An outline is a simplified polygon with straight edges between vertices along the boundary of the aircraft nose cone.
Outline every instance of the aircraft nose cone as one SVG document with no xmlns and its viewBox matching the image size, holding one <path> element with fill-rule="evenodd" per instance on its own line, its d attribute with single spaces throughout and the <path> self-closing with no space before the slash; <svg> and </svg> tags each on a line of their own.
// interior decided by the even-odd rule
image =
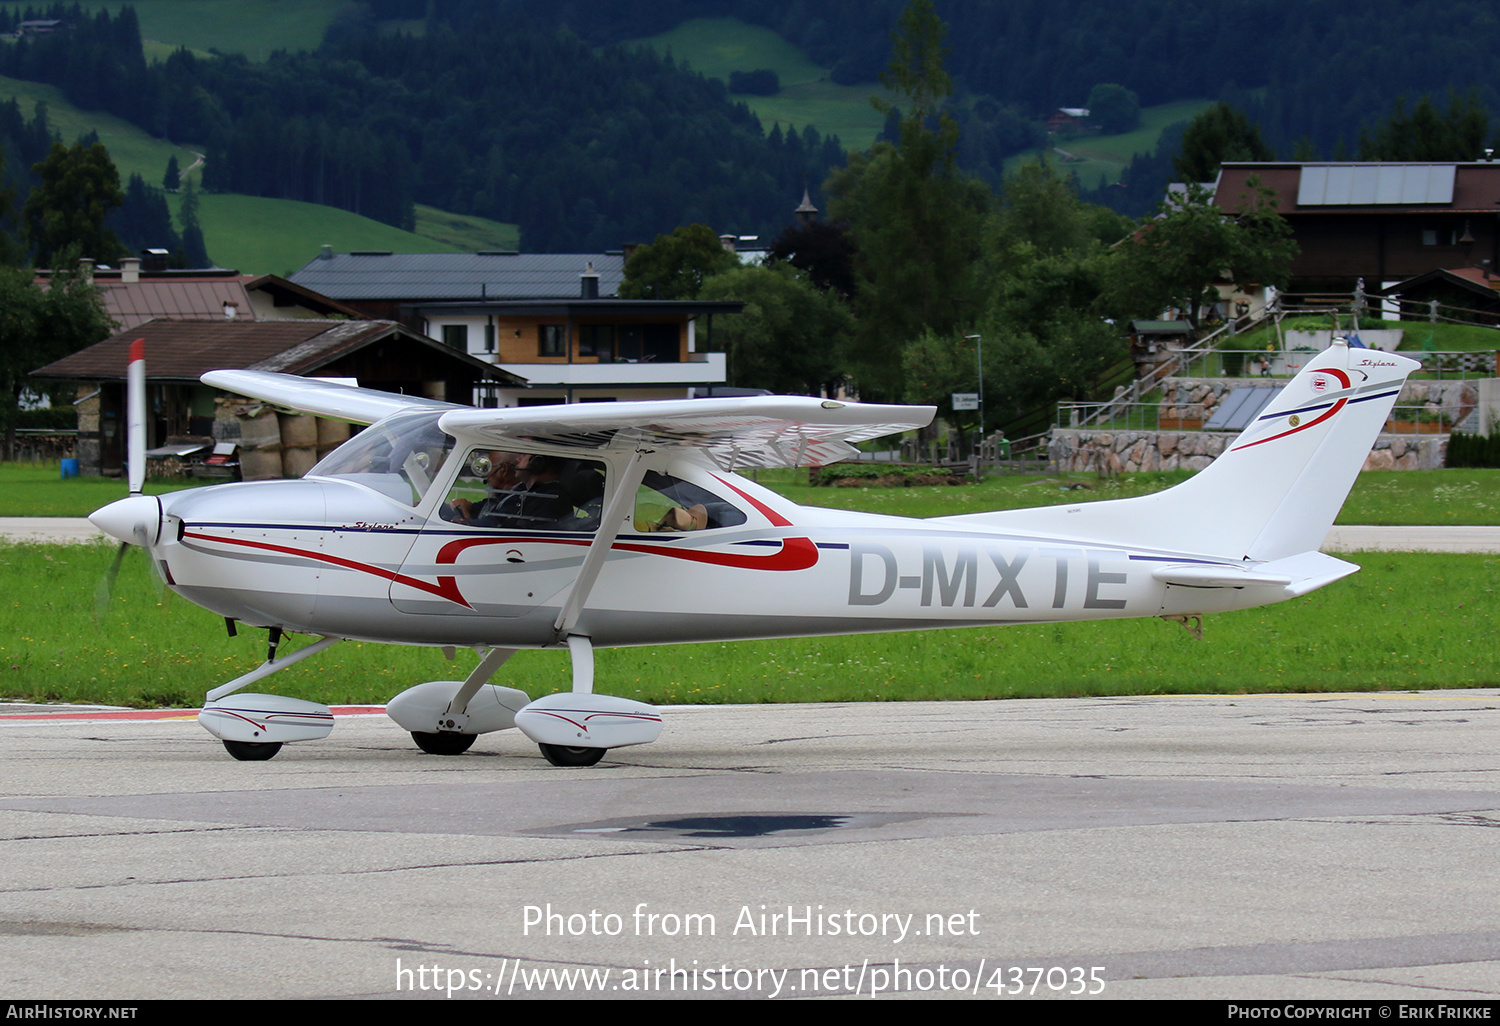
<svg viewBox="0 0 1500 1026">
<path fill-rule="evenodd" d="M 162 512 L 159 500 L 153 496 L 135 495 L 114 502 L 94 512 L 88 519 L 101 531 L 123 542 L 145 546 L 154 543 L 159 536 Z"/>
</svg>

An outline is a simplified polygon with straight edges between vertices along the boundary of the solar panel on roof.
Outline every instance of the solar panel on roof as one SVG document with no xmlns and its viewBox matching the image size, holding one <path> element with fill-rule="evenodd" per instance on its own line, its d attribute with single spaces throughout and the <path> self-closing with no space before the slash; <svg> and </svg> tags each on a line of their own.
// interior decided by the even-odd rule
<svg viewBox="0 0 1500 1026">
<path fill-rule="evenodd" d="M 1233 389 L 1220 403 L 1212 416 L 1204 425 L 1204 430 L 1239 431 L 1248 426 L 1265 409 L 1284 386 L 1251 386 Z"/>
<path fill-rule="evenodd" d="M 1383 205 L 1450 204 L 1453 200 L 1456 164 L 1423 164 L 1387 163 L 1381 164 L 1303 165 L 1299 181 L 1297 206 L 1362 206 Z"/>
</svg>

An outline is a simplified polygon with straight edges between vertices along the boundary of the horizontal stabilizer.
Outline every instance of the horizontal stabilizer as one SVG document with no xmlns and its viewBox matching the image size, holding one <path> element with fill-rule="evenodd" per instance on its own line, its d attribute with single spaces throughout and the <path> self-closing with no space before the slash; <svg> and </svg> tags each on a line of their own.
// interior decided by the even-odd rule
<svg viewBox="0 0 1500 1026">
<path fill-rule="evenodd" d="M 1250 586 L 1266 586 L 1283 587 L 1291 583 L 1291 578 L 1277 574 L 1269 574 L 1259 570 L 1240 569 L 1230 565 L 1200 565 L 1168 566 L 1153 570 L 1152 578 L 1167 584 L 1189 587 L 1220 588 L 1240 588 Z"/>
<path fill-rule="evenodd" d="M 1211 589 L 1280 588 L 1285 598 L 1293 598 L 1310 592 L 1356 572 L 1359 568 L 1355 565 L 1320 552 L 1312 551 L 1262 564 L 1253 564 L 1242 567 L 1231 565 L 1178 564 L 1161 567 L 1152 572 L 1153 578 L 1166 584 L 1183 587 Z"/>
</svg>

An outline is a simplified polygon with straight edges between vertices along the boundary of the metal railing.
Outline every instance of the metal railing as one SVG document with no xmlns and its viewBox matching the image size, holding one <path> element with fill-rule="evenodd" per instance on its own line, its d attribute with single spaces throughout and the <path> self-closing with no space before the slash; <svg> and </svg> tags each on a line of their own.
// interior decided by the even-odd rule
<svg viewBox="0 0 1500 1026">
<path fill-rule="evenodd" d="M 1306 360 L 1316 355 L 1316 350 L 1241 350 L 1218 349 L 1196 354 L 1183 365 L 1181 373 L 1171 376 L 1206 378 L 1269 378 L 1291 377 L 1300 371 Z M 1424 367 L 1418 374 L 1440 380 L 1499 376 L 1496 351 L 1402 351 L 1400 355 L 1421 361 Z"/>
<path fill-rule="evenodd" d="M 1116 408 L 1109 420 L 1101 421 L 1080 416 L 1075 423 L 1070 415 L 1075 408 L 1089 406 L 1082 403 L 1059 404 L 1058 427 L 1063 428 L 1095 431 L 1192 432 L 1207 430 L 1204 425 L 1213 414 L 1197 403 L 1137 402 Z M 1435 413 L 1423 405 L 1395 406 L 1383 429 L 1385 433 L 1421 435 L 1450 433 L 1454 427 L 1452 413 L 1440 411 Z M 1235 435 L 1242 428 L 1221 428 L 1216 430 Z"/>
<path fill-rule="evenodd" d="M 952 432 L 943 440 L 920 441 L 916 435 L 892 436 L 872 441 L 856 455 L 849 458 L 849 462 L 862 462 L 911 467 L 922 466 L 979 476 L 990 473 L 1017 473 L 1036 472 L 1045 468 L 1051 430 L 1012 439 L 999 437 L 999 433 L 966 445 L 962 436 Z"/>
</svg>

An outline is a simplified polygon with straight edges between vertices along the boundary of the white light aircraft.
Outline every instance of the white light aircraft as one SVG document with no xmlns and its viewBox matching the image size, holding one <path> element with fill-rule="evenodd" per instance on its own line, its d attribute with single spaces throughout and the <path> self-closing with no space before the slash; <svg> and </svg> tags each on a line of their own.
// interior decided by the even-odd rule
<svg viewBox="0 0 1500 1026">
<path fill-rule="evenodd" d="M 168 587 L 227 620 L 270 629 L 271 649 L 262 666 L 209 692 L 199 720 L 238 759 L 268 759 L 286 742 L 324 738 L 334 725 L 326 705 L 239 689 L 345 639 L 475 649 L 480 662 L 465 680 L 420 683 L 391 699 L 386 711 L 427 753 L 462 754 L 479 734 L 517 726 L 556 765 L 593 765 L 607 749 L 655 741 L 663 724 L 658 710 L 642 702 L 593 693 L 595 648 L 1146 616 L 1178 620 L 1294 599 L 1359 569 L 1318 550 L 1415 361 L 1337 342 L 1308 365 L 1210 467 L 1172 489 L 1139 498 L 921 520 L 801 507 L 734 473 L 741 469 L 825 465 L 853 454 L 852 442 L 928 424 L 933 408 L 878 406 L 794 396 L 477 409 L 270 373 L 220 370 L 203 376 L 207 384 L 276 405 L 369 426 L 320 462 L 304 479 L 223 485 L 158 496 L 140 495 L 139 424 L 132 424 L 131 494 L 90 517 L 106 534 L 145 548 Z M 564 648 L 571 656 L 572 690 L 537 698 L 487 681 L 510 656 L 522 648 Z M 320 639 L 278 660 L 275 649 L 284 631 L 318 635 Z"/>
</svg>

